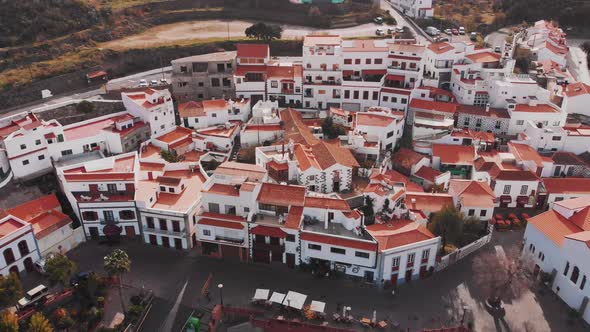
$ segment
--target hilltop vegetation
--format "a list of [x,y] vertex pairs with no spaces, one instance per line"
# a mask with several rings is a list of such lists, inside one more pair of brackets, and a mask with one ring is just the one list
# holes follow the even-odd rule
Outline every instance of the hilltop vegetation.
[[0,47],[20,45],[26,43],[42,41],[88,28],[98,23],[103,15],[108,15],[108,10],[100,10],[95,7],[77,0],[51,0],[33,1],[29,0],[21,1],[3,1],[0,13]]
[[590,27],[590,1],[586,0],[561,0],[557,1],[553,0],[501,0],[498,7],[501,11],[505,12],[508,22],[513,23],[518,23],[523,21],[532,22],[543,19],[552,19],[557,21],[563,26]]

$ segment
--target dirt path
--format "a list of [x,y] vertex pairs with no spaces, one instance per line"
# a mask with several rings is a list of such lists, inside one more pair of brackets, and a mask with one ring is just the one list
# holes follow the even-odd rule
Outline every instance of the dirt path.
[[[229,33],[229,38],[244,37],[244,30],[254,23],[252,21],[232,20],[233,21],[215,20],[206,20],[204,21],[192,21],[163,25],[158,26],[147,30],[139,34],[99,44],[101,48],[118,49],[145,48],[182,41],[200,39],[223,38],[227,38]],[[301,38],[310,33],[315,32],[324,32],[338,34],[343,37],[372,36],[377,28],[386,26],[378,26],[372,23],[368,23],[359,26],[348,28],[324,30],[307,27],[288,25],[281,25],[283,28],[283,38],[292,39]]]

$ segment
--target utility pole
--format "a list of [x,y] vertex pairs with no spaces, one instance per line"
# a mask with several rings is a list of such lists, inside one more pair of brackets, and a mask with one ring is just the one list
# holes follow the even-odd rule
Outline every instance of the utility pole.
[[230,22],[228,19],[227,24],[227,40],[230,40],[230,27],[229,22]]

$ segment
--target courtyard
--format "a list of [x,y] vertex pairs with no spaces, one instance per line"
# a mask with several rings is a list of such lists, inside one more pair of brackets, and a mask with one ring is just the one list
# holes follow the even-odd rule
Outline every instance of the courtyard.
[[[125,275],[125,285],[153,291],[157,299],[141,331],[161,331],[180,327],[194,308],[211,307],[220,301],[216,285],[223,284],[223,300],[226,305],[250,307],[250,301],[256,288],[267,288],[285,293],[290,290],[308,294],[308,300],[319,300],[327,303],[326,312],[329,317],[339,306],[350,306],[354,318],[371,317],[373,310],[377,310],[377,318],[398,322],[400,329],[414,331],[424,328],[459,325],[464,313],[464,307],[468,308],[466,315],[474,320],[474,331],[587,331],[581,321],[572,321],[569,317],[569,308],[551,292],[543,287],[538,286],[517,300],[505,304],[506,314],[504,320],[494,320],[483,307],[485,296],[476,288],[471,269],[472,255],[428,279],[413,282],[399,287],[395,294],[363,282],[344,279],[319,279],[306,272],[292,270],[283,265],[259,265],[212,259],[198,256],[195,251],[186,252],[154,247],[136,242],[125,242],[111,246],[89,241],[68,254],[82,271],[91,270],[103,274],[103,257],[116,247],[127,251],[132,261],[131,272]],[[499,233],[495,233],[491,243],[480,250],[492,250],[497,244],[505,248],[519,245],[522,237],[522,230]],[[210,285],[211,303],[201,297],[202,287],[211,273],[212,277]]]

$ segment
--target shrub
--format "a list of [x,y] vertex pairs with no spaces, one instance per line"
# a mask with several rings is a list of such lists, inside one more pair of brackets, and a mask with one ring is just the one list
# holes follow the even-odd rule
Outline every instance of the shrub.
[[90,102],[85,100],[83,101],[82,101],[76,105],[76,110],[81,113],[89,113],[93,111],[94,111],[94,105]]

